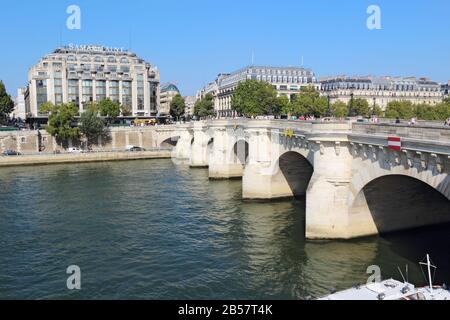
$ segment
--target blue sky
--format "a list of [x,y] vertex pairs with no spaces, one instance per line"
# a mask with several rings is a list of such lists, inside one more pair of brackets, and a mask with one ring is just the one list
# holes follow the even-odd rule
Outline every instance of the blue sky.
[[[123,1],[101,0],[68,0],[12,1],[4,0],[0,14],[0,27],[2,31],[2,49],[0,53],[0,77],[6,84],[8,91],[14,95],[17,87],[26,85],[27,69],[60,44],[96,44],[130,48],[140,56],[159,67],[163,83],[169,81],[176,82],[184,95],[191,95],[221,72],[229,72],[250,64],[253,51],[256,63],[282,66],[298,66],[304,56],[304,66],[313,69],[319,77],[338,74],[359,75],[381,75],[426,76],[441,82],[450,80],[450,1],[446,0],[340,0],[281,0],[277,1],[257,0],[229,0],[225,1],[207,0],[133,0]],[[370,30],[366,27],[367,7],[373,3],[381,7],[382,30]],[[81,6],[81,30],[70,30],[66,29],[67,7],[73,4]]]

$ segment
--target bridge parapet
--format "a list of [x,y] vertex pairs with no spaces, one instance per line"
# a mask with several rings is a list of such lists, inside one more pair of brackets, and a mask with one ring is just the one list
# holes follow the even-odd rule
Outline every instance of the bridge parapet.
[[378,136],[395,136],[416,139],[424,140],[450,142],[450,128],[446,127],[413,125],[415,126],[399,124],[374,124],[354,123],[352,127],[352,134],[360,134]]

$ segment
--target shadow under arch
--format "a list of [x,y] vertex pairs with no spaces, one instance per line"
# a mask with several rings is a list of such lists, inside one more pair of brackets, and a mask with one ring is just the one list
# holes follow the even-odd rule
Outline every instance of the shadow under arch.
[[368,219],[373,221],[374,226],[379,234],[384,234],[404,230],[450,222],[450,201],[447,197],[427,183],[416,178],[406,175],[393,174],[378,177],[365,185],[356,196],[350,209],[350,215],[365,215]]
[[176,137],[171,137],[167,139],[162,142],[161,142],[160,146],[161,148],[170,147],[176,147],[179,141],[180,137],[178,136]]
[[[305,197],[311,179],[314,172],[314,169],[310,162],[304,156],[297,152],[293,151],[289,151],[280,156],[278,163],[280,172],[291,190],[294,197]],[[274,179],[277,179],[276,174]]]
[[241,139],[236,142],[233,148],[233,150],[234,162],[242,164],[243,166],[247,164],[249,155],[249,143],[245,140]]

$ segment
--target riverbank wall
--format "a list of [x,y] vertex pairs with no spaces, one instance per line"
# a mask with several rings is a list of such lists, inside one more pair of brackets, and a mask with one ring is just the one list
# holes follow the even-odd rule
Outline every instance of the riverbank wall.
[[[95,143],[91,142],[90,147],[92,151],[99,152],[123,151],[130,145],[147,149],[164,148],[169,148],[175,146],[175,141],[172,141],[174,137],[176,129],[174,126],[156,126],[154,127],[116,127],[110,128],[105,136],[99,137]],[[44,130],[21,130],[23,131],[0,132],[0,154],[7,150],[13,150],[25,155],[64,153],[69,147],[82,147],[81,141],[67,141],[63,147],[57,140]]]
[[34,155],[12,156],[6,156],[0,157],[0,167],[26,166],[59,164],[80,163],[98,162],[119,161],[135,160],[154,159],[167,159],[171,158],[172,152],[170,149],[157,149],[141,152],[95,152],[76,154],[46,154]]

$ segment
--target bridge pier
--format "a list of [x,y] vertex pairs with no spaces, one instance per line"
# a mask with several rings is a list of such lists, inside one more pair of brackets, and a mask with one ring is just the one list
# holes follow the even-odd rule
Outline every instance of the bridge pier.
[[279,168],[278,160],[280,152],[278,142],[279,136],[278,132],[265,129],[251,129],[246,132],[249,136],[249,160],[244,172],[243,179],[243,199],[272,199],[290,197],[294,195],[285,177]]
[[191,147],[190,162],[190,167],[195,168],[205,168],[209,166],[209,153],[210,149],[209,147],[212,143],[211,137],[208,132],[208,127],[202,122],[195,122],[193,129],[193,133],[194,141]]
[[311,143],[311,149],[314,153],[314,173],[309,184],[306,196],[306,239],[346,239],[353,238],[356,230],[349,229],[349,222],[351,218],[349,216],[348,194],[352,172],[352,157],[347,146],[349,142],[341,141],[316,141]]
[[210,155],[209,162],[209,179],[225,179],[240,178],[243,176],[246,154],[246,145],[243,129],[237,130],[225,127],[225,128],[216,129],[214,133],[214,141]]
[[184,128],[186,129],[180,129],[179,132],[179,138],[175,151],[175,157],[178,159],[182,160],[186,160],[190,159],[191,155],[191,147],[193,136],[191,132],[190,132],[188,128]]

